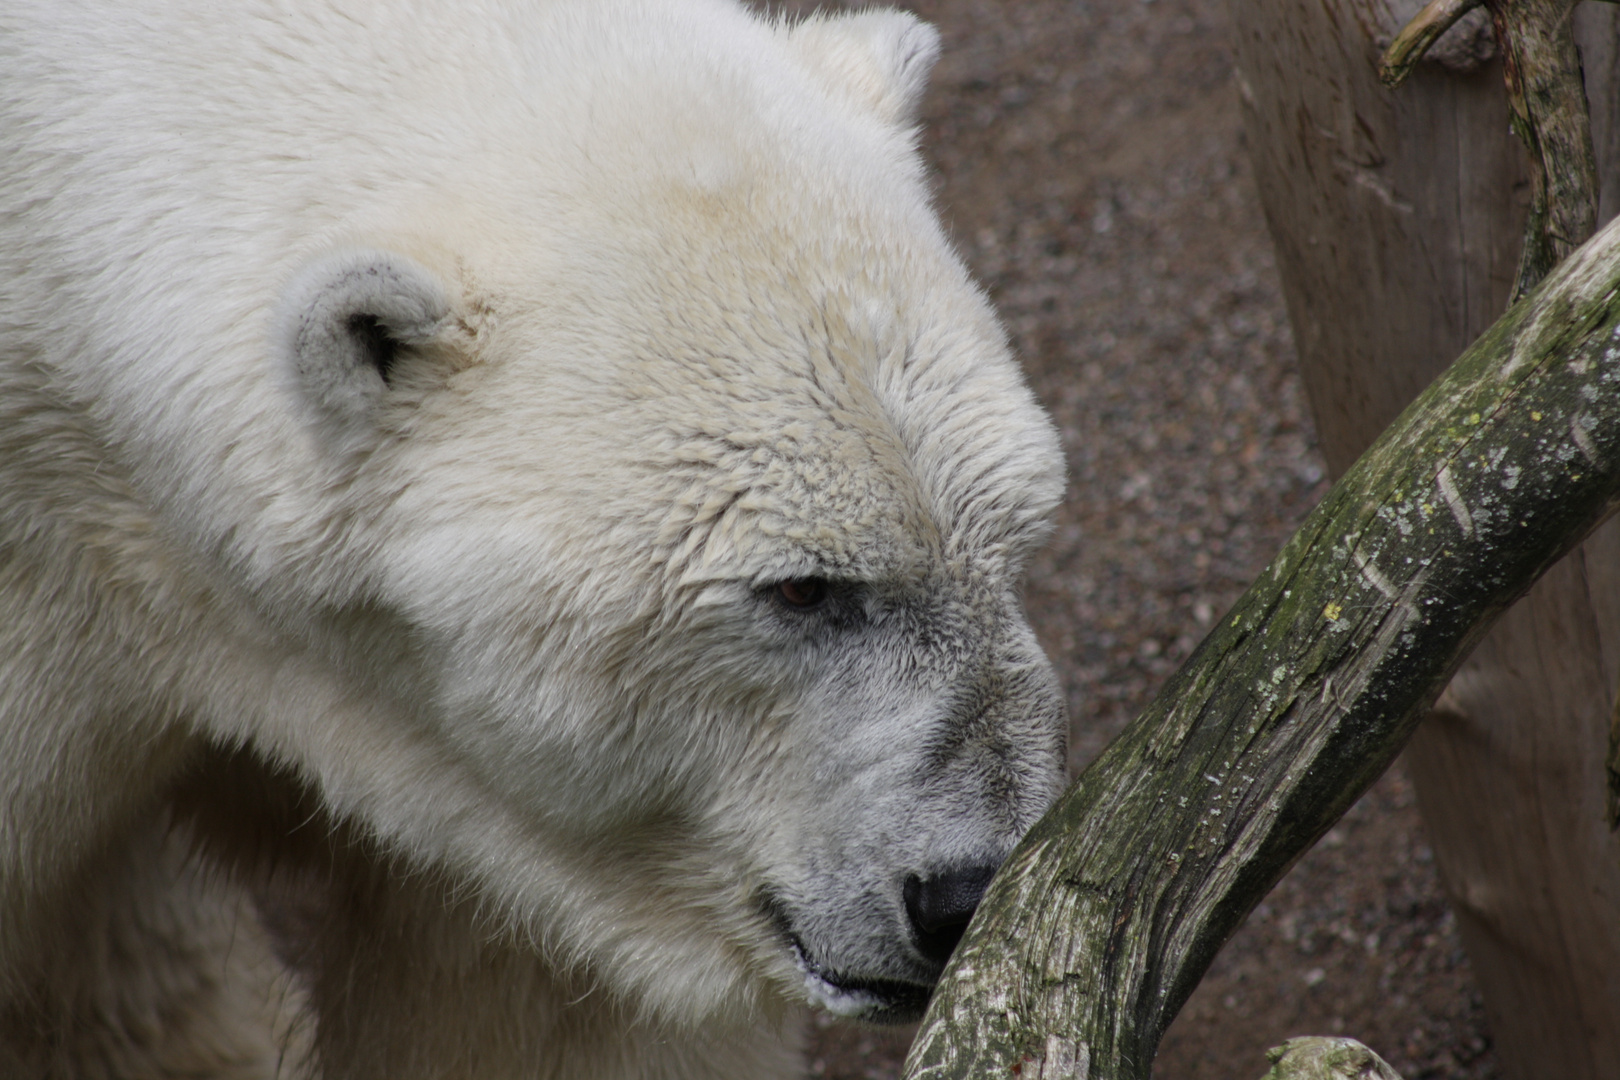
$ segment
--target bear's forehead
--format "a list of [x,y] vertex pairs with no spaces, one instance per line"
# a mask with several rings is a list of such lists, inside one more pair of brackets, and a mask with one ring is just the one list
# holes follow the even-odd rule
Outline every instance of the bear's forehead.
[[643,451],[674,482],[659,530],[663,543],[677,538],[710,561],[723,558],[751,566],[799,555],[817,565],[860,576],[908,576],[960,555],[978,555],[1034,524],[1007,513],[998,493],[1035,499],[1028,462],[1019,461],[1019,435],[1003,415],[975,422],[974,367],[1011,369],[998,339],[959,329],[958,339],[913,324],[912,316],[851,289],[820,296],[816,302],[731,312],[677,347],[651,348],[635,357],[626,387],[646,421]]
[[799,200],[800,213],[783,217],[759,201],[711,206],[704,224],[649,212],[648,207],[615,208],[616,220],[598,217],[597,244],[573,244],[580,255],[559,265],[543,258],[477,261],[473,273],[493,288],[499,377],[488,382],[489,409],[533,414],[511,445],[521,451],[539,435],[602,479],[582,486],[586,500],[634,475],[642,532],[675,566],[701,562],[745,575],[794,562],[880,576],[1022,543],[1057,498],[1062,469],[1049,426],[1024,386],[989,307],[936,230],[898,229],[850,192],[845,200]]
[[626,360],[621,390],[643,436],[639,452],[669,478],[660,538],[702,536],[707,556],[752,560],[796,550],[831,565],[850,566],[863,559],[914,561],[938,544],[937,529],[876,385],[878,368],[908,345],[899,335],[885,341],[882,326],[851,324],[847,297],[734,298],[731,307],[705,296],[645,337]]

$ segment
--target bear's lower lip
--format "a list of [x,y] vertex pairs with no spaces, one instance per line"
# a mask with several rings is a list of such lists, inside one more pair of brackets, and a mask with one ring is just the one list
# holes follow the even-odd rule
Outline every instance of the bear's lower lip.
[[930,998],[933,987],[896,980],[849,977],[825,968],[813,959],[795,934],[788,932],[787,940],[803,978],[807,994],[814,1004],[837,1016],[878,1024],[902,1024],[920,1019]]
[[931,996],[933,984],[850,976],[829,968],[816,961],[795,930],[786,906],[773,893],[767,892],[760,897],[761,908],[789,949],[804,980],[805,992],[812,1003],[837,1016],[877,1024],[904,1024],[920,1019]]

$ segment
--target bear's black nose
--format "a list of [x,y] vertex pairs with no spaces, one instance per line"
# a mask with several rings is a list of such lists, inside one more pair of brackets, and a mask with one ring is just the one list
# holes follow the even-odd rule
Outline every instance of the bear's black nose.
[[918,950],[928,960],[943,966],[960,940],[999,864],[986,863],[953,868],[923,878],[915,874],[909,875],[903,884],[903,898]]

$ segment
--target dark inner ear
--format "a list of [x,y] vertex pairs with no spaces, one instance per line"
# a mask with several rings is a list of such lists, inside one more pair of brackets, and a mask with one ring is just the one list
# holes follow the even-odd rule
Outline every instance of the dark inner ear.
[[391,376],[398,354],[399,344],[388,332],[376,315],[362,313],[353,315],[347,320],[347,328],[358,347],[363,360],[377,371],[386,385],[391,385]]
[[287,285],[273,317],[277,349],[284,354],[299,393],[336,439],[375,435],[379,409],[390,390],[410,381],[419,350],[423,360],[445,355],[431,344],[442,339],[452,307],[443,282],[436,274],[398,253],[368,249],[336,251],[311,261]]

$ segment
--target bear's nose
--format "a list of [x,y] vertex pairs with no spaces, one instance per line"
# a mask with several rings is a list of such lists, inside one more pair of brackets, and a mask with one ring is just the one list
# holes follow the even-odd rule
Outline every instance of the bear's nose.
[[908,875],[903,884],[903,899],[918,951],[929,960],[942,967],[959,942],[987,887],[998,867],[994,862],[952,868],[923,878],[916,874]]

